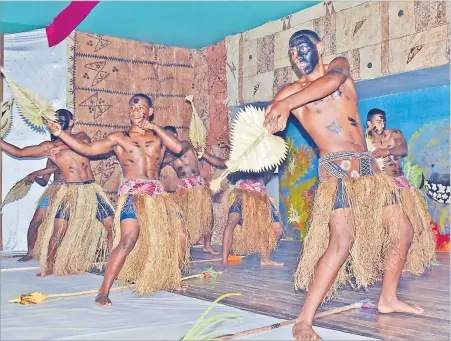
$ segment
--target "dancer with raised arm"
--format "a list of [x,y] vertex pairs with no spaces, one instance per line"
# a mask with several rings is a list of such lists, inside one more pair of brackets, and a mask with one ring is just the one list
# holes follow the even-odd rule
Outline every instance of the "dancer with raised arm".
[[[60,275],[80,273],[90,270],[96,261],[106,259],[106,253],[112,246],[113,237],[112,233],[114,210],[102,188],[95,181],[89,160],[73,151],[59,139],[52,141],[47,141],[38,145],[19,148],[1,140],[0,145],[2,150],[10,155],[20,158],[38,158],[47,157],[58,167],[61,172],[64,183],[59,185],[49,202],[48,211],[38,231],[38,237],[34,249],[34,257],[40,261],[41,272],[37,276],[45,276],[51,274]],[[75,140],[89,142],[90,138],[83,132],[75,134],[71,133],[74,122],[72,113],[64,109],[56,110],[57,124],[61,132]]]
[[[201,175],[199,169],[199,162],[197,153],[187,140],[181,141],[182,147],[182,151],[177,154],[167,150],[162,166],[169,165],[173,168],[178,177],[177,188],[177,201],[182,209],[186,221],[191,244],[196,244],[202,237],[204,240],[204,251],[213,254],[219,253],[211,247],[213,220],[212,193]],[[204,151],[201,158],[216,168],[225,168],[225,160],[224,160]],[[176,128],[172,126],[166,126],[164,129],[172,133],[178,139],[178,134]]]
[[115,247],[108,262],[102,285],[95,300],[98,305],[110,305],[109,292],[116,277],[121,281],[136,283],[134,289],[140,294],[149,294],[159,290],[173,290],[182,289],[181,278],[181,270],[187,265],[188,255],[186,226],[179,208],[172,197],[164,191],[163,185],[159,180],[159,171],[166,149],[179,154],[182,150],[182,144],[173,134],[153,123],[153,110],[151,98],[144,94],[136,94],[129,100],[129,114],[131,125],[130,130],[113,132],[105,138],[91,143],[78,140],[63,131],[58,124],[49,122],[48,126],[52,133],[57,136],[75,151],[84,155],[99,155],[114,151],[121,165],[123,177],[119,189],[119,199],[115,219]]
[[272,133],[284,130],[290,113],[296,117],[313,139],[319,149],[320,155],[318,170],[320,183],[316,192],[311,222],[295,277],[295,288],[308,291],[302,310],[293,329],[295,339],[321,339],[312,329],[313,318],[318,307],[324,299],[331,299],[348,280],[352,280],[357,288],[370,286],[383,275],[382,289],[378,304],[380,313],[399,312],[422,314],[423,308],[401,301],[397,295],[397,288],[405,262],[408,270],[413,263],[415,269],[421,270],[433,260],[433,255],[422,253],[423,247],[417,243],[419,231],[415,231],[399,203],[399,191],[389,177],[381,173],[375,159],[367,149],[357,109],[357,96],[348,61],[340,56],[327,64],[323,63],[322,54],[325,46],[314,31],[301,30],[294,33],[289,40],[289,52],[293,62],[303,77],[279,90],[267,110],[265,124]]

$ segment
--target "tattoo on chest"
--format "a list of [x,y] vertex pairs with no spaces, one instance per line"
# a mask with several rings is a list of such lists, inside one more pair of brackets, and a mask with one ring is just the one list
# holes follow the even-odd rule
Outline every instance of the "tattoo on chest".
[[328,130],[337,134],[342,131],[342,126],[335,122],[333,122],[327,126],[326,127]]
[[356,120],[350,117],[348,117],[348,120],[352,126],[358,127],[359,125]]

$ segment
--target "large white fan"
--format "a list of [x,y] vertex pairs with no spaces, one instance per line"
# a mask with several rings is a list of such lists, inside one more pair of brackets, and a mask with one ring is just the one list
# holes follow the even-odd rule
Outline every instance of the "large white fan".
[[193,100],[193,95],[189,95],[185,97],[186,101],[190,102],[192,109],[192,117],[190,122],[189,131],[189,136],[190,142],[195,149],[198,153],[198,158],[201,158],[206,148],[206,142],[207,132],[205,127],[195,108]]
[[54,110],[50,103],[30,90],[20,86],[8,77],[3,68],[0,68],[0,72],[3,74],[5,79],[8,84],[21,116],[32,128],[38,131],[44,131],[45,126],[41,118],[45,118],[52,121],[56,121],[56,115]]
[[288,151],[288,144],[280,137],[271,135],[263,125],[265,117],[265,110],[251,105],[239,111],[236,120],[232,123],[231,136],[231,150],[229,160],[226,162],[227,168],[219,177],[211,182],[210,186],[213,191],[218,190],[222,181],[228,174],[239,171],[260,173],[272,169],[280,165],[286,156]]

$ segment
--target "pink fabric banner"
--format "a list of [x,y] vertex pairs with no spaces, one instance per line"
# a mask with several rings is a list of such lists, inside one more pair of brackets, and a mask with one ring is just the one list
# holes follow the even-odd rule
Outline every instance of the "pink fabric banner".
[[90,12],[100,1],[72,1],[53,21],[46,29],[49,47],[53,47],[63,41],[86,17]]

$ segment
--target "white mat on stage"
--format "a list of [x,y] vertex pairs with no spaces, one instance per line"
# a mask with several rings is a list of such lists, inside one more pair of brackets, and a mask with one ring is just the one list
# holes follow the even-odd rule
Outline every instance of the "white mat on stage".
[[[94,295],[86,295],[75,297],[49,299],[38,305],[22,306],[6,302],[22,293],[38,291],[46,294],[71,292],[98,289],[103,277],[91,274],[75,276],[36,278],[36,270],[1,272],[1,328],[0,339],[5,340],[108,340],[180,340],[194,324],[198,317],[203,313],[210,303],[205,301],[166,292],[159,292],[151,296],[138,297],[129,290],[112,292],[111,297],[114,305],[110,307],[97,307],[93,301]],[[220,326],[218,335],[233,333],[276,323],[282,320],[245,311],[219,304],[210,312],[209,316],[220,313],[232,313],[240,316],[240,320],[227,322]],[[292,340],[291,326],[245,337],[246,340]],[[324,340],[370,340],[369,338],[322,328],[315,329]],[[0,259],[1,269],[38,266],[37,262],[33,261],[23,264],[17,263],[17,258]]]

